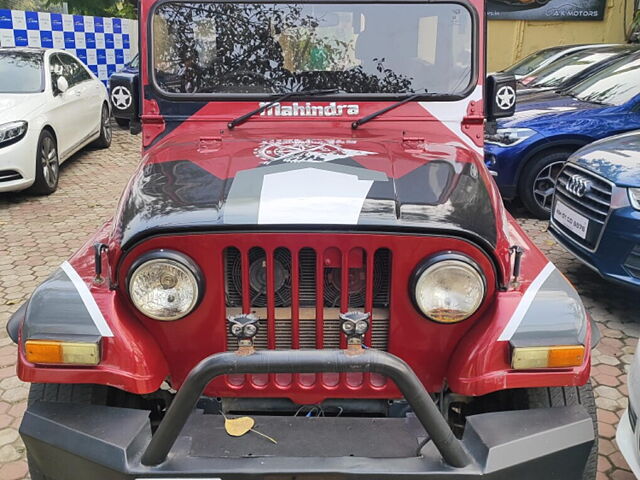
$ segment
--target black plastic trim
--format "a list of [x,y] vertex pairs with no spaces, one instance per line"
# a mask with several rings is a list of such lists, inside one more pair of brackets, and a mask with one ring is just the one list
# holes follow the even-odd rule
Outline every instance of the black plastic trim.
[[21,305],[17,311],[12,314],[7,323],[6,329],[9,336],[14,343],[18,344],[20,330],[23,324],[26,317],[26,313],[28,301]]
[[472,234],[467,235],[462,232],[451,231],[444,229],[429,232],[419,231],[414,227],[390,226],[386,229],[377,225],[374,229],[370,226],[349,226],[343,229],[336,227],[329,229],[325,226],[306,225],[302,228],[284,228],[279,226],[275,228],[267,228],[263,225],[252,225],[231,229],[227,227],[223,230],[209,227],[202,229],[193,228],[156,231],[146,231],[144,235],[133,237],[127,244],[122,246],[123,253],[119,259],[117,267],[113,271],[112,288],[118,287],[117,278],[123,262],[129,253],[138,246],[146,241],[154,238],[184,235],[233,234],[252,232],[279,233],[288,234],[292,233],[373,234],[385,235],[448,238],[454,238],[462,240],[472,245],[484,254],[493,266],[498,288],[505,288],[507,280],[503,278],[498,267],[499,261],[495,254],[495,247],[480,236]]

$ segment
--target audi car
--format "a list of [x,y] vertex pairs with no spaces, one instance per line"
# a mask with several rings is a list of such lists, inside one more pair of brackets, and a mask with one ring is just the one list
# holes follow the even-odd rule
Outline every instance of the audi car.
[[526,208],[535,216],[542,219],[549,218],[556,181],[558,175],[568,157],[576,151],[594,141],[614,135],[640,129],[640,52],[636,52],[618,60],[577,85],[560,93],[547,92],[519,102],[516,114],[512,117],[499,120],[495,128],[486,132],[485,161],[492,172],[504,198],[509,199],[520,197]]
[[560,244],[606,279],[636,288],[640,287],[640,131],[635,131],[596,142],[576,152],[563,167],[557,180],[550,226],[550,230]]

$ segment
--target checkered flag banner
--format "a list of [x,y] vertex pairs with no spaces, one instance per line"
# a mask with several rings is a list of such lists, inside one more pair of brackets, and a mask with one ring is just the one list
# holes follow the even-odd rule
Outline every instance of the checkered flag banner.
[[137,54],[137,21],[128,19],[112,18],[0,9],[0,47],[12,46],[22,46],[64,49],[74,54],[82,61],[106,84],[110,75],[119,70]]

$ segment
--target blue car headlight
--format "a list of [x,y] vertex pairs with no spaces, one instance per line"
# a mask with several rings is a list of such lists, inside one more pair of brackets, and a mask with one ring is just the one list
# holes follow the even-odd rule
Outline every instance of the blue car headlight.
[[516,145],[538,133],[534,130],[526,128],[499,128],[493,133],[485,134],[485,142],[502,146],[511,146]]
[[23,138],[26,134],[28,126],[27,122],[23,121],[18,121],[2,124],[0,124],[0,147],[2,147],[16,142]]
[[629,188],[628,190],[630,202],[634,209],[639,210],[640,210],[640,188]]

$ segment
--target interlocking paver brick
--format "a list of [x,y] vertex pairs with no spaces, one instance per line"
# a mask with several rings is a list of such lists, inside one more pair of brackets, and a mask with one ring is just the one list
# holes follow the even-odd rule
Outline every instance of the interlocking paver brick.
[[[17,428],[26,407],[26,388],[15,376],[15,350],[7,336],[4,329],[8,318],[30,294],[35,286],[42,281],[83,244],[91,233],[113,214],[119,196],[139,160],[140,139],[116,128],[112,147],[107,150],[84,150],[62,165],[59,191],[48,197],[35,197],[22,193],[0,194],[0,293],[0,445],[0,480],[19,480],[27,477],[24,445],[17,435]],[[546,231],[547,223],[530,218],[516,205],[509,205],[510,209],[530,237],[574,284],[583,298],[586,307],[595,320],[602,335],[602,343],[593,353],[593,380],[596,388],[599,424],[601,429],[598,480],[624,480],[634,478],[621,458],[614,440],[615,429],[626,404],[626,372],[640,335],[640,321],[636,319],[640,304],[640,298],[632,292],[606,283],[595,273],[564,251]],[[5,418],[12,419],[7,427]],[[3,438],[11,440],[5,444]]]

